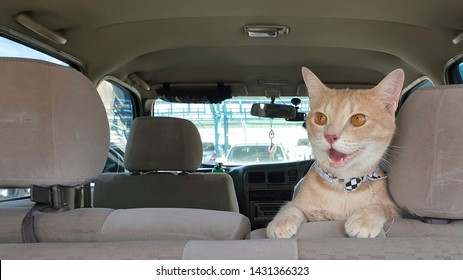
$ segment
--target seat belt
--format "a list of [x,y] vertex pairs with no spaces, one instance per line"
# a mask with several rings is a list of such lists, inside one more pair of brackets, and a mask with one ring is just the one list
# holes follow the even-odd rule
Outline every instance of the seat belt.
[[92,183],[88,183],[84,185],[83,186],[83,195],[84,207],[86,208],[90,208],[93,206],[92,203],[92,184],[94,184],[93,181]]
[[85,208],[91,208],[92,206],[92,200],[91,187],[93,183],[88,183],[83,185],[78,188],[76,188],[75,193],[74,207],[75,209],[84,207]]
[[64,188],[74,188],[57,185],[52,186],[48,187],[44,187],[35,185],[31,185],[30,190],[31,197],[31,201],[37,202],[35,204],[29,211],[24,218],[22,224],[22,237],[24,243],[39,243],[35,230],[34,217],[34,212],[38,211],[45,212],[62,212],[70,210],[69,204],[64,202]]

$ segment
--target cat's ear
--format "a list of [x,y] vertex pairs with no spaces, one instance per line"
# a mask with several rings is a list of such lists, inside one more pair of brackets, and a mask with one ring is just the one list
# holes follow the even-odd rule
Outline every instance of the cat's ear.
[[312,100],[317,99],[323,91],[324,90],[326,90],[326,87],[312,71],[305,67],[302,67],[302,75],[308,91],[309,98]]
[[396,69],[386,76],[374,89],[385,106],[386,110],[392,113],[396,112],[401,91],[403,86],[404,80],[404,71],[401,69]]

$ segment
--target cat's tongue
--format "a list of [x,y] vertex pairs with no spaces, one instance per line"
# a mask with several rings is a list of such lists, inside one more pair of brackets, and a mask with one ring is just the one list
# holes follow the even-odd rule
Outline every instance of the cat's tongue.
[[347,161],[348,154],[344,154],[335,150],[336,149],[330,149],[329,152],[330,165],[333,167],[337,168],[342,167],[346,164],[347,164],[348,160]]

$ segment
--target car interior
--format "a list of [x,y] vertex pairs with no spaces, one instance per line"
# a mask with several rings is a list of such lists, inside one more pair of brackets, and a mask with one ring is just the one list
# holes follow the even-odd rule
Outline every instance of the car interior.
[[[319,1],[217,1],[111,0],[89,1],[24,0],[2,2],[0,12],[0,136],[0,260],[66,259],[225,260],[268,260],[463,259],[463,51],[463,0]],[[283,205],[294,197],[304,177],[314,162],[304,122],[310,100],[301,73],[301,67],[308,67],[330,88],[372,88],[394,69],[401,68],[405,73],[405,81],[396,115],[397,130],[380,167],[386,172],[390,196],[400,209],[401,217],[386,223],[382,238],[349,238],[344,231],[344,221],[304,222],[294,237],[286,239],[267,239],[266,227]]]

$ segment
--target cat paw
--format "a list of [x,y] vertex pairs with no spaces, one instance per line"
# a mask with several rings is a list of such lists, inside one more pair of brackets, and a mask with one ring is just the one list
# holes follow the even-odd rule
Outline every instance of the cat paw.
[[276,219],[269,223],[267,227],[267,237],[270,238],[290,238],[296,234],[299,226],[300,224],[298,221],[297,217],[285,217],[287,218]]
[[355,213],[347,219],[345,225],[345,229],[346,233],[349,237],[364,238],[374,238],[384,234],[383,226],[384,222],[371,215],[369,215],[363,212]]

